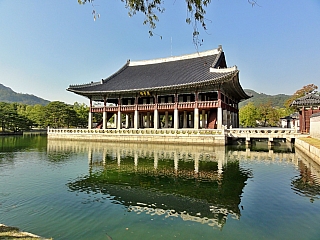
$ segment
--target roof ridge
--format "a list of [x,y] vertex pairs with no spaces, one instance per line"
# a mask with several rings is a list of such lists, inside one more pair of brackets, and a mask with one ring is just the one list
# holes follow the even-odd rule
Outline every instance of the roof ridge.
[[129,66],[130,62],[130,60],[127,60],[126,64],[122,67],[116,72],[108,77],[104,79],[102,79],[102,83],[105,83],[112,78],[119,74],[123,71]]
[[130,61],[129,66],[137,66],[153,64],[169,62],[183,60],[191,59],[195,58],[208,56],[210,55],[221,54],[223,51],[221,46],[218,47],[218,48],[205,51],[201,52],[197,52],[195,53],[182,55],[178,56],[174,56],[163,58],[154,59],[137,61]]

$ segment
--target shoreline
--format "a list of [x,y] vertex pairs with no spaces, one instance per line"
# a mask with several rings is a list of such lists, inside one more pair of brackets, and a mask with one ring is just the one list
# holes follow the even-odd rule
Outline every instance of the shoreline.
[[52,240],[52,238],[44,238],[35,234],[23,231],[22,232],[19,228],[15,227],[8,226],[0,223],[0,239],[15,239],[34,240]]

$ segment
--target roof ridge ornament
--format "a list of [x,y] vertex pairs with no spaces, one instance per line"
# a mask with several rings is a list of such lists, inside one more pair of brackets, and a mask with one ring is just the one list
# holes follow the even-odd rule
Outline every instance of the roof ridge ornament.
[[210,67],[210,72],[215,73],[223,73],[235,71],[239,70],[237,68],[237,66],[232,66],[234,67],[222,68],[216,68]]
[[177,56],[172,56],[164,58],[153,59],[149,60],[132,61],[128,61],[129,66],[137,66],[155,64],[168,62],[177,61],[191,59],[196,58],[203,57],[207,56],[220,54],[223,50],[221,45],[219,45],[219,47],[215,49],[207,50],[208,51],[199,52]]

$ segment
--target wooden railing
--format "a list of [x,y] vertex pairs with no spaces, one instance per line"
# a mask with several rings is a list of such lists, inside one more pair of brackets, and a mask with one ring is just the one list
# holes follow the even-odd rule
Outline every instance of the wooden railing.
[[144,104],[142,105],[138,105],[138,110],[141,111],[153,111],[155,108],[155,104]]
[[[198,104],[198,108],[201,109],[205,109],[216,108],[219,106],[218,101],[199,101]],[[103,111],[110,112],[117,112],[119,108],[117,107],[119,106],[107,106],[105,107],[91,107],[91,112],[97,112],[102,113]],[[194,109],[196,106],[196,102],[178,102],[177,104],[178,110],[189,109]],[[160,110],[174,110],[176,104],[174,103],[158,103],[157,105],[157,109]],[[156,106],[156,104],[139,104],[138,103],[137,108],[140,111],[154,111]],[[136,108],[136,105],[121,105],[120,110],[123,112],[134,111]]]
[[219,106],[218,101],[202,101],[198,102],[198,107],[199,109],[212,108],[217,108]]
[[158,106],[158,110],[173,110],[175,107],[175,103],[159,103]]
[[121,111],[134,111],[135,109],[135,105],[122,105],[121,107]]
[[178,105],[178,109],[194,109],[195,107],[195,102],[179,102]]

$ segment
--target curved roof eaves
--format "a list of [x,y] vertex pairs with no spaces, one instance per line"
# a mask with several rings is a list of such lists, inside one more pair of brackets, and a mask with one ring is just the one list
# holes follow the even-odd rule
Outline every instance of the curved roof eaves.
[[230,73],[231,72],[223,73],[216,72],[214,73],[210,72],[210,65],[216,60],[217,54],[202,57],[171,62],[134,66],[130,66],[126,65],[116,73],[104,80],[100,84],[96,84],[74,87],[70,86],[68,90],[75,90],[87,92],[100,91],[120,91],[132,89],[138,89],[157,88],[161,87],[181,85],[206,81],[219,78]]

